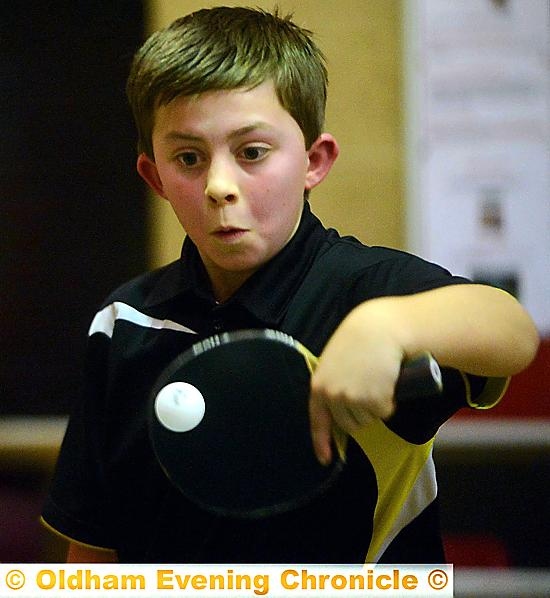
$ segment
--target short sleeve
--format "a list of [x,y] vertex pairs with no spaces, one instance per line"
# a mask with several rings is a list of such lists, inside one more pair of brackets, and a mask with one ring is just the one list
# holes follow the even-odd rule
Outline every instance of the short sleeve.
[[468,374],[463,374],[465,381],[466,394],[465,401],[467,406],[473,409],[482,410],[487,410],[492,408],[498,404],[503,397],[508,387],[510,381],[510,377],[481,377]]

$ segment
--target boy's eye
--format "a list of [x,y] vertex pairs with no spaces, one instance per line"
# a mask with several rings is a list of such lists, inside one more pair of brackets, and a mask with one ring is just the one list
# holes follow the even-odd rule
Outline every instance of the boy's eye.
[[241,152],[241,157],[247,161],[256,161],[262,159],[267,153],[269,151],[268,148],[260,146],[251,146],[244,148]]
[[192,167],[197,165],[199,161],[199,156],[194,152],[184,152],[178,155],[178,159],[184,166],[188,167]]

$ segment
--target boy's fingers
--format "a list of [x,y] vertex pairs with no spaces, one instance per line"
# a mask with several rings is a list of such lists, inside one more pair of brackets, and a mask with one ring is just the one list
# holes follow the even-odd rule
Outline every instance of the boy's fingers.
[[332,433],[333,421],[331,413],[327,406],[317,397],[311,396],[309,403],[310,427],[314,452],[319,462],[323,465],[329,465],[332,460]]

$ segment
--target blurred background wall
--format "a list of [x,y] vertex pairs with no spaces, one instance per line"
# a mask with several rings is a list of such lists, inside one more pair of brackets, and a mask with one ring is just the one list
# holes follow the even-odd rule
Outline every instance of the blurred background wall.
[[77,385],[83,340],[92,313],[108,291],[125,279],[143,270],[148,262],[146,201],[142,184],[134,171],[135,151],[133,124],[125,101],[124,83],[133,51],[143,38],[144,18],[141,2],[76,2],[31,0],[0,5],[0,121],[2,141],[0,145],[1,275],[0,313],[2,348],[0,413],[19,414],[66,413]]
[[[0,206],[2,291],[0,309],[2,355],[0,370],[0,560],[27,561],[63,559],[63,545],[54,543],[36,524],[41,502],[49,481],[68,412],[77,392],[86,332],[97,306],[111,289],[138,273],[178,257],[183,234],[164,201],[148,195],[135,171],[135,134],[124,96],[124,84],[131,56],[147,34],[187,12],[219,3],[190,0],[116,0],[108,2],[25,1],[0,7],[0,125],[2,129]],[[330,82],[326,129],[336,135],[342,153],[328,179],[312,195],[312,207],[325,223],[366,242],[406,249],[405,112],[402,0],[280,0],[281,12],[294,12],[295,20],[313,31],[328,60]],[[510,399],[494,412],[463,423],[455,437],[451,428],[438,455],[441,465],[443,517],[450,549],[460,562],[505,566],[549,566],[548,525],[548,505],[550,356],[546,342],[532,368],[513,381]],[[495,441],[482,448],[478,442],[486,430]],[[502,430],[510,430],[510,442],[502,442]],[[272,9],[272,2],[257,1],[256,5]],[[524,501],[509,498],[509,487]],[[229,5],[250,5],[246,2],[224,2]]]

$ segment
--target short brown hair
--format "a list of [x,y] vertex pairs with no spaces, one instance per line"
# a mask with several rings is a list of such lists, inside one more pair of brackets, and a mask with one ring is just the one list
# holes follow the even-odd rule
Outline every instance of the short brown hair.
[[298,123],[304,135],[307,149],[322,132],[327,94],[327,72],[323,54],[312,40],[312,33],[292,22],[292,15],[281,17],[276,9],[272,14],[263,10],[240,7],[218,7],[210,9],[203,9],[175,20],[171,25],[151,35],[135,55],[127,85],[127,93],[138,130],[138,151],[147,153],[153,160],[152,135],[155,108],[165,105],[177,97],[193,95],[212,90],[252,88],[269,79],[273,80],[280,103]]

